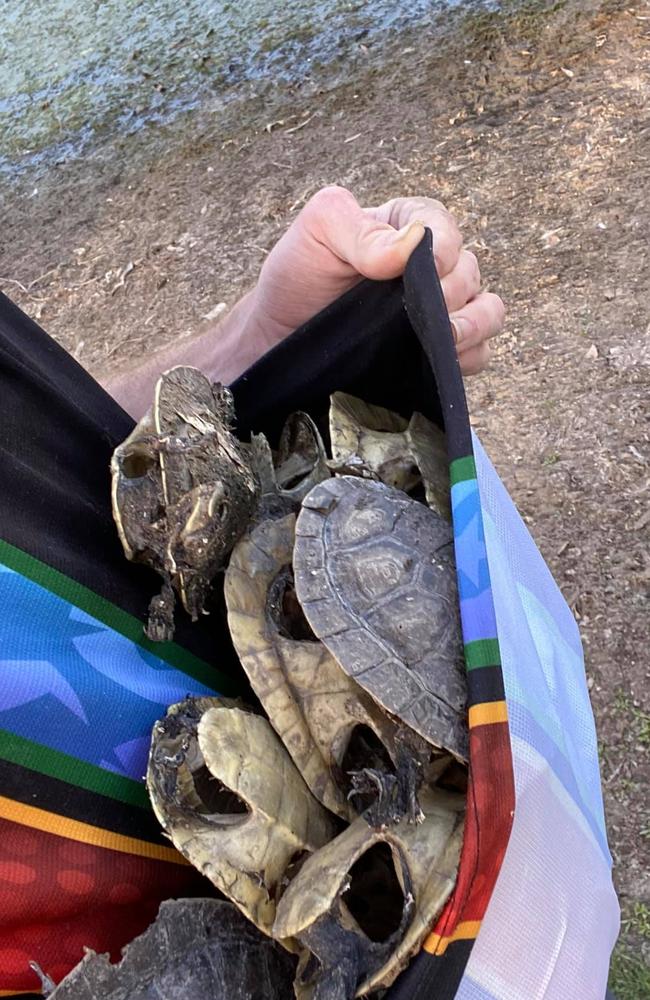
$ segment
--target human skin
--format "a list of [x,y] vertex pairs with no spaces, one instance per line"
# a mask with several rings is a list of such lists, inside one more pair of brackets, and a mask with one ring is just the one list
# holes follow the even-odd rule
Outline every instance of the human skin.
[[429,226],[433,237],[433,253],[454,332],[461,370],[465,376],[483,370],[489,361],[489,340],[503,329],[505,311],[500,297],[482,290],[479,264],[474,254],[462,248],[462,236],[454,217],[436,200],[424,197],[395,198],[377,207],[362,208],[352,194],[340,186],[323,187],[308,202],[265,260],[255,287],[240,299],[223,319],[194,340],[175,344],[157,353],[136,369],[125,371],[104,381],[104,387],[137,420],[148,410],[159,374],[177,364],[197,366],[213,380],[229,384],[255,361],[312,316],[364,278],[383,280],[401,276],[411,253]]

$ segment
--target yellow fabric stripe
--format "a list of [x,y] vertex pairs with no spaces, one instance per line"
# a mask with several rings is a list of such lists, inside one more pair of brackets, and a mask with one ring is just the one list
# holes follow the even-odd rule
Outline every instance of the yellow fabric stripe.
[[481,925],[481,921],[466,921],[458,924],[455,930],[450,936],[444,937],[438,934],[431,933],[423,944],[423,949],[431,954],[439,955],[443,955],[448,947],[453,941],[460,940],[467,940],[476,939]]
[[472,728],[477,726],[498,723],[503,723],[508,721],[507,705],[505,701],[497,701],[477,704],[469,707],[469,727]]
[[0,997],[21,995],[24,994],[37,994],[41,991],[37,987],[36,989],[24,990],[0,990]]
[[41,831],[98,847],[177,864],[189,864],[175,849],[114,833],[88,824],[51,813],[36,807],[23,804],[4,797],[0,795],[0,817]]

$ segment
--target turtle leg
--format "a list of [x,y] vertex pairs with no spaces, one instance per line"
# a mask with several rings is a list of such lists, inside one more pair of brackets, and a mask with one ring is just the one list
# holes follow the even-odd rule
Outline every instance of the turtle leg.
[[349,1000],[355,996],[357,985],[365,972],[361,950],[341,929],[335,920],[326,918],[318,922],[304,935],[303,942],[315,956],[322,955],[327,957],[326,963],[319,963],[319,970],[309,984],[313,988],[312,1000]]
[[358,812],[363,815],[371,826],[379,827],[398,822],[405,814],[411,823],[420,823],[423,817],[418,800],[418,793],[422,784],[424,764],[430,753],[430,748],[414,743],[411,733],[405,729],[398,731],[394,739],[390,757],[366,740],[358,742],[357,755],[368,762],[368,766],[348,771],[352,787],[348,795]]
[[160,593],[152,598],[149,607],[147,624],[144,632],[150,640],[157,642],[168,641],[173,638],[174,630],[174,618],[175,596],[170,582],[166,578]]
[[384,827],[391,823],[397,822],[402,814],[399,810],[398,797],[398,780],[394,774],[373,768],[364,768],[360,771],[349,772],[352,787],[348,795],[348,799],[356,800],[355,806],[362,806],[359,810],[370,826],[377,828]]

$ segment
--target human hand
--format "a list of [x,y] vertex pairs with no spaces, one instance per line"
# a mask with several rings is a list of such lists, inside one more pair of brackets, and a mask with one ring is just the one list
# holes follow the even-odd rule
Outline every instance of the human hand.
[[396,198],[378,207],[363,209],[350,192],[342,187],[325,187],[312,197],[266,259],[252,297],[252,319],[269,348],[365,277],[378,280],[392,278],[402,274],[412,251],[422,238],[425,225],[432,230],[435,260],[456,340],[462,374],[473,374],[485,368],[489,359],[489,339],[501,331],[504,320],[504,305],[496,294],[481,291],[480,267],[474,254],[462,248],[462,238],[454,218],[440,202],[427,198]]

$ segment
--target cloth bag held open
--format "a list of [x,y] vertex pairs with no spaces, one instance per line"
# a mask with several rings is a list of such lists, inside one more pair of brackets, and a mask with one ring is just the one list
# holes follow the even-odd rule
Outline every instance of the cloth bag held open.
[[[423,948],[386,995],[399,1000],[604,1000],[610,953],[618,930],[618,904],[612,887],[594,729],[577,626],[511,500],[470,428],[459,367],[427,231],[401,280],[361,283],[267,354],[233,385],[240,437],[261,431],[276,440],[286,415],[300,408],[317,417],[326,414],[330,392],[341,390],[409,416],[415,409],[445,425],[448,446],[458,581],[469,690],[470,779],[465,837],[456,888]],[[0,911],[0,995],[39,989],[26,959],[35,959],[57,982],[82,957],[82,945],[114,954],[151,921],[162,897],[210,893],[208,885],[186,867],[157,830],[142,784],[151,727],[170,703],[190,694],[233,693],[246,685],[223,625],[213,617],[195,625],[179,622],[175,643],[151,644],[141,632],[149,599],[159,586],[153,572],[125,562],[111,518],[108,468],[111,451],[132,429],[132,422],[76,362],[0,295],[0,391],[6,413],[0,436],[0,583],[5,617],[0,625],[3,671],[0,693],[0,859],[39,876],[7,887]]]

